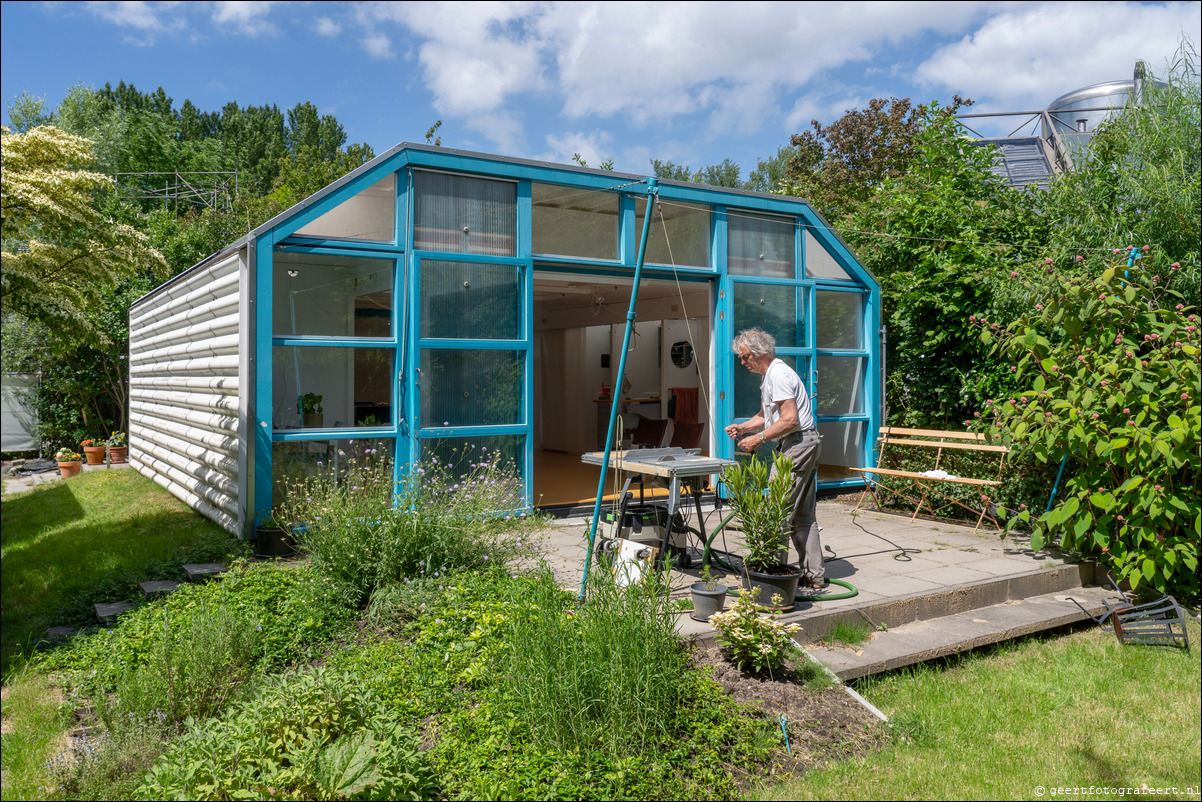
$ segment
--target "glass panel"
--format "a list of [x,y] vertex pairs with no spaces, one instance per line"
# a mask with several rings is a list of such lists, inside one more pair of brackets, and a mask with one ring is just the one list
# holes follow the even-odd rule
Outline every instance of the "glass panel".
[[303,335],[333,337],[391,337],[395,264],[393,260],[297,253],[279,252],[272,255],[273,275],[273,335],[278,336]]
[[863,311],[865,295],[860,293],[818,290],[815,297],[815,313],[816,347],[822,349],[863,349]]
[[534,183],[532,187],[533,201],[533,253],[610,260],[616,260],[618,255],[619,209],[620,199],[618,194],[599,191],[591,191],[545,184]]
[[825,356],[818,355],[817,366],[815,409],[818,416],[834,416],[860,414],[864,413],[864,365],[868,359],[864,357]]
[[[664,201],[654,211],[644,263],[705,267],[710,266],[710,209],[706,206],[682,203],[678,201]],[[641,242],[643,221],[646,204],[645,198],[636,199],[636,249]],[[659,219],[662,208],[663,220]],[[667,231],[667,238],[665,241],[665,226]]]
[[395,173],[390,175],[374,184],[295,232],[299,235],[318,237],[393,242],[396,238],[396,221],[395,214],[396,194]]
[[421,391],[422,427],[519,424],[523,422],[524,351],[497,350],[423,349]]
[[758,326],[774,337],[778,349],[805,347],[805,323],[801,301],[804,296],[804,289],[795,286],[736,282],[733,286],[733,323],[735,332]]
[[322,476],[344,476],[353,459],[361,464],[378,464],[378,475],[392,483],[392,457],[395,447],[395,440],[391,438],[372,437],[368,438],[302,441],[277,441],[272,444],[273,506],[281,504],[290,486],[302,480]]
[[275,346],[273,350],[273,426],[276,430],[302,428],[344,428],[373,425],[392,426],[391,408],[394,348],[360,348]]
[[730,274],[791,279],[796,278],[794,223],[785,219],[754,216],[737,210],[728,213],[728,265]]
[[433,338],[482,339],[522,339],[521,323],[520,267],[512,265],[484,264],[428,260],[421,260],[421,337]]
[[822,439],[818,473],[818,482],[852,479],[859,480],[861,476],[850,468],[863,466],[866,458],[864,454],[867,421],[847,421],[845,422],[818,422],[817,426]]
[[[422,461],[436,461],[447,467],[452,477],[460,479],[478,465],[491,463],[499,467],[501,471],[520,478],[524,475],[525,435],[496,435],[468,438],[454,437],[420,440]],[[522,490],[519,486],[515,495],[515,506],[529,506],[522,501]]]
[[[752,372],[736,362],[734,369],[734,414],[736,418],[744,419],[753,417],[760,412],[760,385],[762,381],[762,376]],[[778,358],[795,370],[798,371],[798,358],[778,354]],[[802,358],[801,363],[803,367],[808,364],[808,360]],[[799,374],[805,379],[805,372]]]
[[819,278],[843,280],[850,281],[854,280],[825,248],[818,241],[808,229],[805,233],[805,258],[806,276],[810,278]]
[[516,252],[516,183],[471,177],[419,171],[414,176],[416,194],[414,239],[416,249],[498,256],[514,256]]

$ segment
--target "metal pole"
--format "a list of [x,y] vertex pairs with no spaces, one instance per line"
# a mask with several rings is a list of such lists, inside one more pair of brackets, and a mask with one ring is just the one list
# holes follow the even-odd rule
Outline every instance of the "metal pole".
[[583,601],[595,541],[610,453],[616,426],[616,418],[620,407],[621,391],[632,329],[636,315],[637,297],[649,234],[653,202],[658,196],[658,178],[650,177],[646,179],[647,187],[647,204],[644,217],[642,234],[637,257],[633,284],[624,333],[623,345],[615,385],[614,402],[611,406],[609,423],[592,519],[588,531],[589,540],[579,599]]

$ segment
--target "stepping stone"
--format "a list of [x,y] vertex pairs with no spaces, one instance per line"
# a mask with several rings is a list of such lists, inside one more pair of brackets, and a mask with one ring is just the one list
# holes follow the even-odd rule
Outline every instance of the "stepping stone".
[[201,582],[215,577],[227,571],[228,567],[220,563],[184,564],[183,569],[188,580],[194,582]]
[[134,608],[135,604],[123,602],[116,602],[112,603],[99,603],[95,604],[95,610],[97,619],[102,623],[113,623],[119,615],[129,610]]
[[57,627],[49,628],[46,633],[46,637],[51,639],[60,638],[66,638],[74,636],[78,631],[76,627],[68,626]]
[[166,596],[173,592],[179,587],[180,583],[175,581],[144,581],[139,583],[139,588],[147,599],[150,600]]

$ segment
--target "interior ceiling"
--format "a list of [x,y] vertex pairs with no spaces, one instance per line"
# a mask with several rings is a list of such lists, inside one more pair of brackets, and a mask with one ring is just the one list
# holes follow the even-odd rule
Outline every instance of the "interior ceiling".
[[[591,310],[598,305],[607,307],[617,304],[624,308],[628,307],[632,282],[605,282],[580,276],[564,277],[541,275],[536,274],[533,289],[533,299],[536,309],[541,312],[568,311],[576,309]],[[640,282],[639,301],[649,301],[664,298],[679,298],[682,291],[687,296],[707,292],[703,284],[683,284],[678,288],[675,282],[650,280],[645,279]]]

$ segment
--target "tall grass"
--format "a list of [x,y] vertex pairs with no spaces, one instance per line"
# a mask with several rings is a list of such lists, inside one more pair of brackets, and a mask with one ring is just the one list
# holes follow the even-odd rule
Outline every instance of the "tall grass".
[[674,611],[666,589],[655,579],[621,588],[606,569],[590,573],[586,602],[580,603],[557,585],[552,572],[544,566],[530,590],[533,614],[516,621],[503,680],[504,691],[518,701],[516,708],[526,721],[538,746],[563,752],[596,748],[615,754],[641,754],[658,747],[675,729],[686,685],[687,657],[674,627]]

